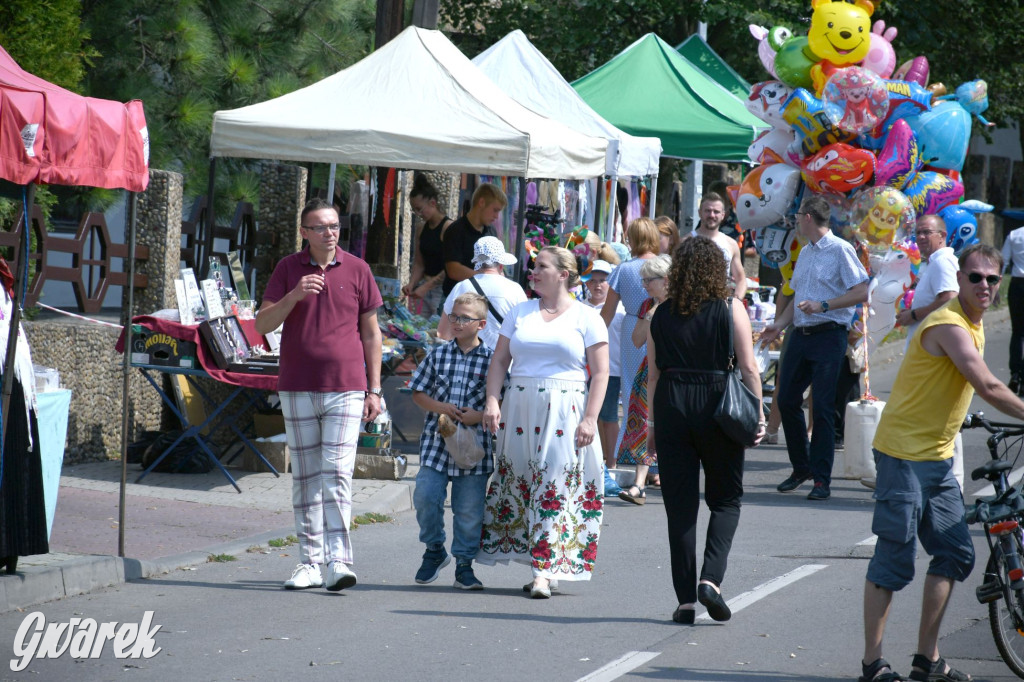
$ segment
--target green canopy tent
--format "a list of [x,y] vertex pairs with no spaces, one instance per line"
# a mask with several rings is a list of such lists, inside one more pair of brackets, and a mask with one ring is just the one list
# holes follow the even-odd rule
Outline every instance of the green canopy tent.
[[675,48],[677,52],[721,85],[738,97],[744,99],[748,97],[752,86],[741,76],[698,34],[693,34]]
[[587,103],[612,124],[633,135],[661,138],[664,156],[689,159],[735,162],[749,162],[746,150],[757,134],[769,126],[746,111],[742,101],[691,63],[655,34],[650,32],[611,60],[572,84]]

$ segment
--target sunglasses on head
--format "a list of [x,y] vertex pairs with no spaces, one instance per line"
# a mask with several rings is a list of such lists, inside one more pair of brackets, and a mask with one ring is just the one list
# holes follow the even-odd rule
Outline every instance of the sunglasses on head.
[[976,272],[967,273],[967,277],[970,283],[975,284],[981,283],[983,279],[989,286],[995,286],[1000,282],[1001,276],[996,274],[986,276]]

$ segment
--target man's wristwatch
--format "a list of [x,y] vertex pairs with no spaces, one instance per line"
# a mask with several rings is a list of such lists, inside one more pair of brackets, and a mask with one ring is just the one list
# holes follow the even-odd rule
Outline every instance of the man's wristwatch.
[[828,312],[829,308],[829,305],[827,300],[822,300],[820,303],[822,310],[822,312]]
[[910,315],[913,321],[917,321],[918,319],[916,315],[916,313],[914,309],[910,309]]
[[375,395],[379,397],[382,395],[382,388],[371,388],[364,392],[368,395],[373,394],[371,395]]

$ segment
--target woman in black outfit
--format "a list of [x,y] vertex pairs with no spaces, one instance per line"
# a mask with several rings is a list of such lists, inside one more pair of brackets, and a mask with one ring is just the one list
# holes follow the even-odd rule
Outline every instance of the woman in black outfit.
[[442,251],[442,241],[446,229],[453,221],[444,214],[438,206],[439,193],[424,175],[416,173],[410,196],[411,211],[422,219],[415,236],[414,258],[409,283],[401,289],[404,296],[424,301],[423,315],[429,316],[435,312],[443,301],[441,289],[445,275],[444,261]]
[[[697,236],[684,240],[675,252],[668,280],[668,299],[655,311],[648,334],[648,395],[653,397],[649,434],[653,432],[659,458],[662,490],[667,517],[674,589],[679,605],[672,617],[676,623],[693,624],[695,601],[700,600],[714,620],[725,621],[732,615],[719,591],[740,513],[744,448],[728,436],[712,418],[725,386],[725,376],[707,370],[726,370],[733,352],[745,385],[761,400],[761,386],[753,354],[750,323],[742,302],[730,298],[720,247],[707,238]],[[696,568],[696,524],[698,515],[700,466],[705,472],[705,501],[711,512],[699,585]],[[733,345],[729,348],[729,323],[733,325]],[[764,436],[765,424],[762,420],[758,440]]]

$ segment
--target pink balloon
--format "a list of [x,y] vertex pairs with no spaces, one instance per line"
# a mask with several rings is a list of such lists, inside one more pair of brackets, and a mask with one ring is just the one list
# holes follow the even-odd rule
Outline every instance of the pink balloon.
[[902,80],[916,83],[925,88],[928,84],[930,73],[930,67],[927,58],[923,56],[918,56],[900,66],[896,71],[892,80]]

